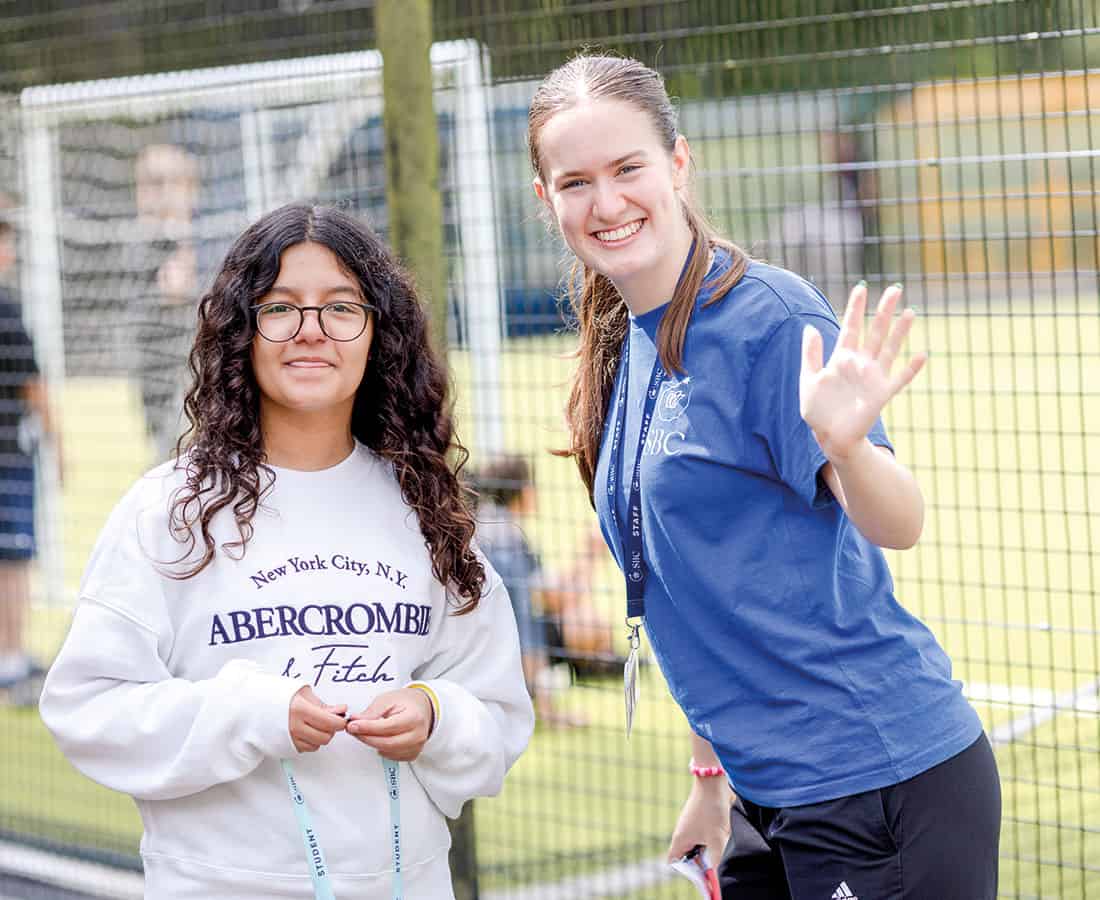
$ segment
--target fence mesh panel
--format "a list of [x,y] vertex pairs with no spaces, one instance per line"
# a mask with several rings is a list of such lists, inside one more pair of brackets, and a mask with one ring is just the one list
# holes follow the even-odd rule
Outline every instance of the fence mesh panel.
[[[565,445],[562,417],[573,342],[559,308],[565,250],[538,211],[524,141],[527,104],[541,76],[579,50],[596,48],[638,57],[663,72],[696,158],[695,194],[716,225],[755,256],[790,267],[817,282],[836,306],[861,277],[877,291],[897,281],[921,314],[910,344],[932,351],[929,368],[886,412],[892,439],[921,482],[929,505],[924,535],[916,549],[889,555],[899,599],[936,631],[995,745],[1004,788],[1001,897],[1073,898],[1100,895],[1100,639],[1097,587],[1100,478],[1090,463],[1100,454],[1100,180],[1100,5],[1096,1],[952,0],[900,3],[873,0],[436,0],[434,13],[436,108],[440,141],[450,348],[460,432],[478,470],[503,451],[527,460],[538,492],[537,509],[522,519],[530,543],[561,590],[542,592],[554,650],[539,687],[565,728],[543,722],[500,797],[475,804],[480,892],[490,897],[691,897],[662,865],[667,840],[689,786],[687,728],[653,664],[642,666],[642,712],[629,743],[623,737],[621,662],[626,649],[621,578],[594,536],[594,518],[571,464],[546,452]],[[63,440],[63,479],[34,426],[9,435],[35,467],[37,556],[12,577],[29,576],[28,650],[45,665],[63,639],[88,551],[112,506],[136,476],[167,454],[176,437],[195,303],[234,236],[267,208],[303,197],[347,205],[386,234],[383,98],[371,3],[355,0],[102,2],[0,4],[0,217],[14,225],[16,256],[0,280],[21,311]],[[136,871],[140,827],[132,802],[82,779],[60,756],[34,711],[34,679],[8,688],[0,713],[0,869],[29,877],[14,861],[33,848],[63,855],[42,880],[85,879],[82,861]]]

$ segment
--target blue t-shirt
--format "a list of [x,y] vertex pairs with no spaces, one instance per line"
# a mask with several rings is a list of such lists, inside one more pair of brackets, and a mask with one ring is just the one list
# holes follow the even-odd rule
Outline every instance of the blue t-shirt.
[[[682,374],[667,375],[658,396],[640,471],[644,558],[650,572],[645,590],[645,627],[660,667],[694,731],[711,742],[738,793],[761,806],[780,807],[819,802],[904,781],[966,749],[981,733],[981,721],[951,677],[951,663],[930,631],[898,603],[883,552],[856,530],[818,474],[826,459],[798,410],[802,331],[810,323],[824,336],[826,361],[840,330],[828,303],[814,287],[790,272],[754,262],[725,298],[707,307],[708,286],[701,291],[685,338]],[[629,377],[616,501],[619,523],[625,523],[645,394],[656,356],[656,332],[668,304],[630,321],[628,374],[620,365],[606,419],[593,491],[602,531],[622,569],[624,547],[608,506],[608,465],[621,378]],[[731,264],[728,255],[718,250],[707,281]],[[890,447],[880,421],[868,436],[874,444]]]

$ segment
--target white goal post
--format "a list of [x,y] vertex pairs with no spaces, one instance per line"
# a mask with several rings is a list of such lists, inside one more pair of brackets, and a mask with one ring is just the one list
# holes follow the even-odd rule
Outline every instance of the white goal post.
[[[204,173],[218,172],[208,205],[195,227],[204,235],[225,243],[260,214],[288,201],[313,199],[362,206],[366,196],[381,215],[385,191],[365,175],[367,164],[378,170],[379,147],[356,158],[358,148],[382,127],[382,54],[367,50],[325,56],[29,88],[20,97],[24,191],[24,261],[22,279],[26,317],[48,385],[58,391],[69,371],[99,371],[96,366],[126,368],[136,351],[125,346],[104,354],[105,362],[77,359],[66,343],[66,318],[76,316],[79,304],[68,288],[75,252],[92,226],[110,234],[125,234],[133,219],[130,162],[141,147],[169,133],[199,155]],[[484,452],[503,448],[500,372],[503,297],[496,204],[488,58],[477,41],[435,43],[430,51],[435,83],[434,101],[441,133],[441,183],[445,196],[452,308],[469,353],[474,445]],[[44,599],[55,603],[63,594],[60,493],[56,472],[45,472],[40,497]],[[103,315],[125,316],[105,290],[101,294]]]

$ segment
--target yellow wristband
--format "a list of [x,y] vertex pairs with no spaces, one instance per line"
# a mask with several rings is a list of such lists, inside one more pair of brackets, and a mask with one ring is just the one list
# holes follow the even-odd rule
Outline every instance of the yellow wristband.
[[412,682],[405,687],[419,690],[426,694],[429,700],[432,710],[432,718],[429,730],[429,738],[433,732],[439,717],[439,709],[440,705],[438,697],[434,690],[427,684],[420,682]]

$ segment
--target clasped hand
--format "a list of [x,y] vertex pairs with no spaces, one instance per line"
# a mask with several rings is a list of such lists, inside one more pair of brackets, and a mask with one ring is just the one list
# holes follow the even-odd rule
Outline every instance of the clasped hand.
[[851,292],[838,339],[827,365],[823,365],[823,341],[819,332],[811,326],[804,328],[800,382],[800,411],[829,460],[838,463],[846,461],[867,434],[890,399],[910,383],[925,364],[928,355],[921,353],[913,356],[904,368],[892,375],[891,370],[913,323],[915,312],[908,308],[895,321],[894,313],[902,292],[898,285],[888,288],[882,296],[866,337],[860,346],[867,301],[867,287],[861,283]]
[[337,732],[344,731],[377,751],[386,758],[400,762],[412,761],[418,757],[430,734],[433,712],[429,698],[423,691],[410,687],[380,694],[364,711],[348,716],[346,704],[334,705],[325,704],[308,685],[300,689],[291,700],[289,715],[289,729],[295,748],[302,753],[316,751],[330,742]]

